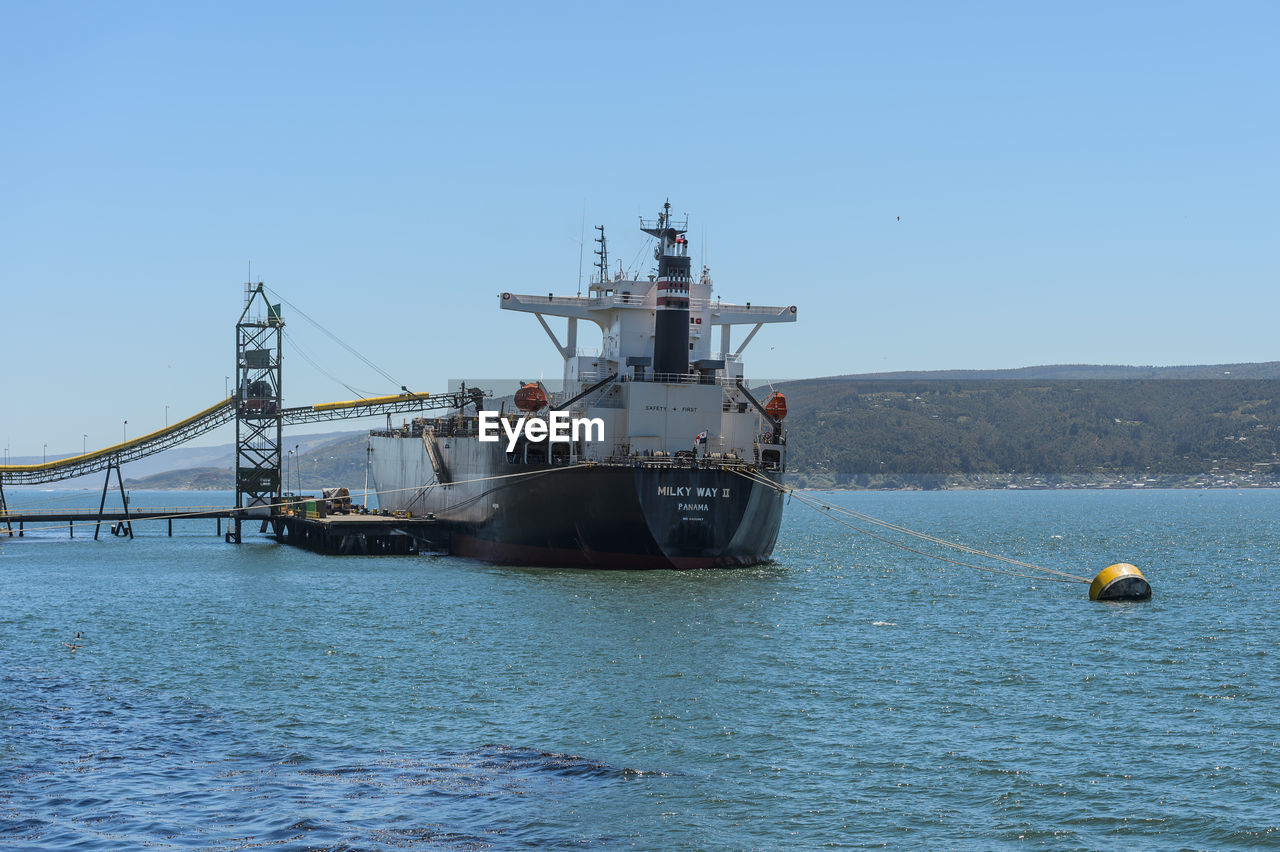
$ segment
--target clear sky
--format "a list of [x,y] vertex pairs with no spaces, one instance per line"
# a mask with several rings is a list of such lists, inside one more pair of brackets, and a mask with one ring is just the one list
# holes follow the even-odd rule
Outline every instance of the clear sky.
[[[442,390],[450,377],[559,376],[558,359],[532,317],[497,311],[498,292],[575,292],[583,226],[607,225],[612,256],[632,264],[642,247],[636,215],[653,216],[666,198],[689,218],[695,260],[705,258],[724,300],[799,305],[799,323],[762,330],[746,353],[749,376],[787,378],[900,369],[993,368],[1055,363],[1183,364],[1278,360],[1280,5],[1268,2],[550,4],[7,2],[0,4],[0,235],[5,392],[0,403],[0,439],[15,457],[101,446],[163,425],[221,399],[234,356],[234,328],[249,271],[411,389]],[[350,398],[350,393],[288,350],[294,343],[344,383],[379,394],[398,390],[287,309],[286,405]]]

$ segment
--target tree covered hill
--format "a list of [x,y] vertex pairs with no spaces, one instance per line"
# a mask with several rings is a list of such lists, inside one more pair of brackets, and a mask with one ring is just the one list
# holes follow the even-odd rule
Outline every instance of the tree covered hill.
[[[365,487],[366,431],[338,433],[332,440],[313,443],[296,455],[290,455],[287,451],[292,445],[286,436],[286,454],[284,464],[284,491],[297,491],[300,479],[303,491],[317,492],[322,487],[345,486],[354,492]],[[235,487],[231,466],[221,467],[203,467],[179,469],[125,480],[126,488],[161,490],[231,490]]]
[[783,385],[792,414],[787,418],[790,470],[831,479],[831,484],[854,484],[882,474],[925,476],[992,474],[1083,475],[1200,474],[1218,471],[1269,473],[1272,463],[1280,462],[1280,378],[1225,378],[1219,369],[1218,378],[1066,379],[904,379],[842,377],[801,381]]
[[1012,369],[980,370],[973,369],[857,374],[815,379],[809,381],[827,381],[843,379],[898,381],[969,380],[1064,380],[1213,379],[1280,379],[1280,361],[1270,362],[1180,366],[1081,365],[1046,365]]
[[[1280,483],[1280,362],[1170,367],[1060,365],[1013,370],[878,374],[808,379],[777,385],[788,397],[789,470],[796,484],[818,487],[935,487],[985,481],[993,476],[1097,478],[1100,482],[1148,477],[1185,478],[1183,482],[1160,480],[1158,484]],[[364,488],[366,433],[357,430],[315,444],[286,461],[287,490],[296,490],[300,472],[304,491],[342,484],[354,491]],[[171,472],[126,483],[133,488],[232,488],[230,467]]]

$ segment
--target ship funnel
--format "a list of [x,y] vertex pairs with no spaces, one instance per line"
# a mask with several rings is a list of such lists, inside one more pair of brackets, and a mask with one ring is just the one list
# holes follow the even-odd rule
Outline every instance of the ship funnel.
[[658,261],[657,292],[653,370],[657,381],[674,374],[689,373],[689,343],[691,260],[688,254],[687,222],[675,224],[671,218],[669,201],[655,222],[642,220],[642,230],[659,241],[654,255]]

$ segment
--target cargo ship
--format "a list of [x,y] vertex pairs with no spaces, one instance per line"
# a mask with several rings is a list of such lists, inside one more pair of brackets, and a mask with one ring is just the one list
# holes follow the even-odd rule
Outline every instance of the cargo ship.
[[[796,321],[796,306],[735,305],[715,298],[708,268],[693,278],[686,220],[675,222],[668,202],[655,220],[640,219],[641,230],[653,240],[656,269],[643,276],[610,269],[603,227],[598,227],[598,262],[586,296],[500,294],[499,309],[535,315],[563,362],[563,388],[553,394],[540,382],[522,382],[510,400],[496,401],[481,388],[469,390],[470,403],[442,417],[422,418],[370,433],[370,472],[381,510],[435,519],[447,536],[450,553],[497,563],[629,569],[743,566],[770,560],[781,522],[783,498],[777,487],[786,471],[785,397],[749,390],[741,355],[764,325]],[[577,343],[580,322],[594,322],[602,335],[599,352],[583,355]],[[731,332],[734,326],[751,327],[734,349]],[[562,341],[547,318],[564,319]]]

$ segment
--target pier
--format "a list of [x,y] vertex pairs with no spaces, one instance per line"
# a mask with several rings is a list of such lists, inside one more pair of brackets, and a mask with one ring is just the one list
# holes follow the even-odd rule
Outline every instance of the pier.
[[340,555],[413,555],[447,550],[449,537],[446,528],[434,518],[402,517],[372,514],[320,514],[301,510],[302,500],[266,517],[258,514],[247,517],[242,509],[200,507],[166,507],[160,510],[128,510],[98,511],[91,509],[49,509],[9,512],[0,517],[0,536],[25,537],[28,523],[41,532],[59,529],[65,523],[69,538],[74,538],[77,526],[94,525],[93,539],[99,539],[103,523],[109,524],[108,531],[114,537],[133,538],[133,524],[163,521],[171,538],[175,521],[215,521],[214,534],[230,541],[231,523],[223,530],[223,520],[258,520],[260,532],[272,534],[276,541],[319,552]]
[[[24,537],[28,525],[65,525],[73,538],[78,525],[94,524],[94,539],[99,538],[102,523],[110,523],[112,535],[133,539],[133,523],[165,520],[171,536],[174,520],[215,520],[216,533],[232,543],[241,543],[244,522],[259,522],[259,530],[282,542],[330,553],[417,553],[437,549],[445,539],[433,519],[364,515],[309,516],[292,511],[282,493],[283,433],[284,426],[387,415],[456,409],[481,401],[485,394],[474,388],[440,394],[416,393],[402,387],[402,394],[285,408],[282,400],[283,328],[281,305],[269,303],[263,282],[246,284],[244,308],[236,325],[235,394],[195,414],[159,430],[111,446],[37,464],[0,464],[0,536]],[[188,442],[234,420],[235,426],[235,506],[224,507],[163,508],[152,511],[131,509],[123,484],[122,465]],[[95,473],[105,473],[98,509],[9,511],[5,494],[6,486],[43,485]],[[121,510],[106,510],[107,494],[118,490]]]
[[278,541],[320,552],[339,555],[408,555],[447,551],[448,533],[434,518],[404,518],[376,515],[338,515],[321,518],[292,515],[280,515],[271,520]]
[[173,521],[215,520],[215,535],[223,536],[223,520],[235,518],[236,510],[232,508],[186,507],[168,507],[155,511],[130,511],[127,506],[122,510],[107,511],[88,509],[39,509],[0,513],[0,536],[25,537],[27,524],[35,525],[37,529],[46,530],[66,523],[70,538],[75,538],[76,526],[86,526],[91,522],[95,526],[93,538],[98,539],[103,523],[111,523],[110,531],[112,535],[133,538],[133,523],[156,521],[167,521],[168,535],[173,536]]

